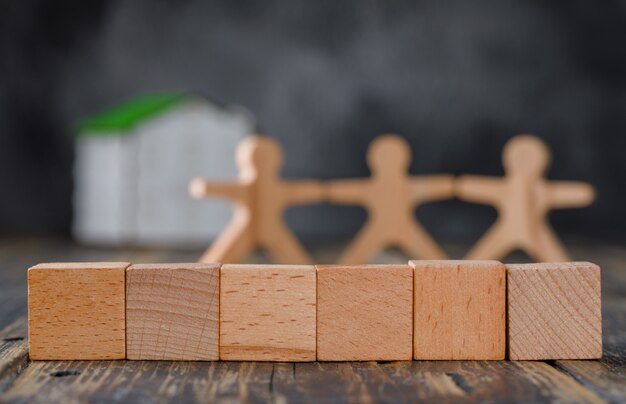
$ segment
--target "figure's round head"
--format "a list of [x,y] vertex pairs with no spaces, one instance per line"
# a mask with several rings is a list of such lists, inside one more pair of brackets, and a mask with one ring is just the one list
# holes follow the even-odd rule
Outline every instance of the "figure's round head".
[[236,159],[240,170],[247,170],[252,168],[256,171],[273,172],[277,172],[281,167],[283,160],[283,154],[280,145],[277,141],[270,137],[262,135],[252,135],[243,140],[238,146],[236,154]]
[[401,136],[392,134],[386,134],[378,137],[370,144],[367,154],[367,161],[371,171],[381,170],[384,167],[390,170],[407,170],[411,162],[411,154],[410,147],[406,141]]
[[503,157],[503,163],[504,167],[507,172],[526,172],[530,174],[539,175],[543,174],[548,167],[551,158],[551,154],[545,143],[537,137],[532,135],[518,135],[507,142],[504,148]]

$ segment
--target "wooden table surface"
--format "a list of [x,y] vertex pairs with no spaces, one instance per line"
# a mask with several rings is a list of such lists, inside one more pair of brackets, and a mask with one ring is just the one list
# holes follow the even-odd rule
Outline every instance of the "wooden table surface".
[[[611,247],[582,243],[570,245],[575,259],[593,261],[602,266],[604,358],[598,361],[548,361],[540,362],[480,361],[308,363],[106,361],[28,361],[26,308],[27,304],[26,269],[36,263],[50,261],[73,261],[190,262],[198,257],[199,251],[177,251],[122,249],[102,249],[79,247],[66,241],[33,239],[0,239],[0,402],[182,402],[191,401],[302,402],[404,402],[429,401],[470,402],[474,401],[517,402],[626,402],[626,248]],[[326,247],[312,252],[322,262],[333,262],[340,247]],[[377,258],[377,262],[406,262],[406,258],[397,253],[385,253]],[[459,258],[464,249],[445,246]],[[260,257],[254,256],[250,262],[260,262]]]

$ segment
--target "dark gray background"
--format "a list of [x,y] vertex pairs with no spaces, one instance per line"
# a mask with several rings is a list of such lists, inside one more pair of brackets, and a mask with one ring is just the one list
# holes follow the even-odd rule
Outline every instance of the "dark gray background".
[[[103,1],[2,1],[0,11],[0,234],[70,234],[73,159],[71,127],[78,119],[142,92],[181,90],[198,91],[224,103],[241,103],[257,116],[259,129],[278,137],[287,151],[285,176],[329,178],[368,175],[364,157],[368,142],[381,132],[396,132],[408,137],[414,152],[413,173],[464,173],[501,174],[500,150],[508,138],[519,133],[538,133],[554,151],[553,178],[591,180],[600,192],[593,208],[557,212],[550,217],[561,233],[610,240],[626,239],[624,207],[626,162],[626,1],[618,1],[332,1]],[[451,241],[476,239],[496,216],[490,208],[450,201],[419,208],[417,214],[437,238]],[[365,218],[363,210],[329,205],[291,209],[287,218],[301,236],[314,238],[352,235]]]

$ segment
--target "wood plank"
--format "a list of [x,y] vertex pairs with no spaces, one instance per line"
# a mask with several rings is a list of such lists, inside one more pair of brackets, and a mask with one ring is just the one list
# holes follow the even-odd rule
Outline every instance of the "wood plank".
[[509,359],[514,360],[588,359],[595,359],[602,357],[602,327],[600,285],[600,268],[596,265],[585,262],[566,263],[511,264],[507,265]]
[[410,265],[414,268],[414,359],[421,360],[503,360],[505,356],[506,330],[506,270],[503,264],[497,261],[410,261]]
[[[380,401],[380,395],[376,394],[372,397],[368,392],[367,386],[363,383],[361,379],[354,370],[352,363],[346,362],[317,362],[306,364],[296,364],[294,377],[303,395],[309,398],[309,402],[315,403],[334,402],[373,402]],[[372,362],[364,362],[365,366]]]
[[[455,402],[576,402],[584,403],[605,402],[601,398],[562,373],[543,363],[530,362],[480,361],[449,361],[421,362],[401,361],[395,362],[322,362],[296,364],[294,379],[298,387],[297,394],[282,396],[289,398],[304,395],[311,402],[430,402],[434,401]],[[275,378],[273,391],[283,391],[284,386],[277,385]]]
[[115,263],[56,263],[40,264],[30,268],[28,272],[28,288],[29,300],[28,313],[29,335],[29,354],[31,359],[36,360],[58,359],[62,360],[83,359],[125,359],[125,270],[129,263],[117,262]]
[[296,366],[303,364],[311,364],[311,362],[307,362],[303,363],[273,363],[269,386],[270,398],[269,402],[284,403],[292,402],[301,403],[312,402],[312,398],[306,394],[298,380],[296,378]]
[[131,265],[126,271],[126,358],[134,360],[219,360],[219,276],[220,264],[188,263],[190,264],[141,264]]
[[[119,397],[121,401],[132,402],[267,402],[271,395],[269,388],[272,376],[272,363],[226,362],[165,362],[157,361],[137,362],[126,362],[127,386],[121,385],[106,393],[112,396]],[[129,367],[128,364],[141,364],[140,368]],[[87,397],[91,400],[92,395]]]
[[316,356],[316,273],[314,265],[231,265],[223,264],[221,270],[220,303],[220,360],[294,361],[314,361]]
[[560,360],[555,362],[555,367],[563,371],[585,386],[594,391],[599,395],[613,402],[623,402],[626,397],[626,335],[623,331],[626,327],[626,299],[603,302],[604,348],[604,357],[597,361],[569,360]]
[[341,402],[407,402],[440,400],[450,402],[510,401],[543,403],[555,402],[601,403],[605,401],[596,394],[577,383],[570,377],[541,362],[469,362],[455,361],[378,363],[374,362],[352,363],[347,362],[282,364],[274,363],[222,362],[103,361],[42,361],[33,363],[15,382],[2,398],[6,402],[27,403],[42,397],[51,403],[120,401],[131,402]]
[[382,370],[377,362],[360,361],[362,362],[330,362],[296,363],[293,369],[293,373],[285,384],[282,379],[278,379],[276,368],[273,384],[274,397],[278,400],[284,399],[288,402],[309,402],[313,403],[330,402],[414,402],[415,393],[407,396],[397,390],[396,382]]
[[400,402],[412,402],[415,398],[414,394],[408,395],[398,387],[398,383],[386,372],[378,362],[352,362],[350,365],[355,375],[360,386],[358,393],[358,397],[359,401],[372,402],[378,402],[382,401],[391,403]]
[[412,356],[413,300],[413,270],[407,265],[372,265],[350,266],[320,265],[316,267],[318,272],[317,357],[319,361],[382,360],[410,360]]
[[397,391],[407,398],[407,402],[423,401],[468,402],[526,402],[541,403],[564,402],[589,403],[601,403],[606,401],[565,374],[542,362],[476,361],[415,361],[383,363],[379,365],[395,383]]
[[27,321],[26,317],[22,317],[17,320],[0,331],[0,393],[2,393],[8,386],[28,365]]
[[233,362],[122,361],[38,361],[31,364],[13,384],[1,400],[14,403],[29,403],[45,397],[47,403],[88,402],[108,402],[113,401],[134,402],[268,402],[273,395],[270,388],[274,363]]

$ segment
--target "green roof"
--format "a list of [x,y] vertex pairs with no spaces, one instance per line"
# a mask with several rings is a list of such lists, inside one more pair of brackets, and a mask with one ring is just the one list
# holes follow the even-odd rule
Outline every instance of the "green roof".
[[76,126],[75,132],[78,136],[89,135],[124,134],[130,131],[143,121],[158,115],[176,105],[188,97],[186,93],[158,93],[143,95],[132,99],[110,108],[99,114],[81,120]]

